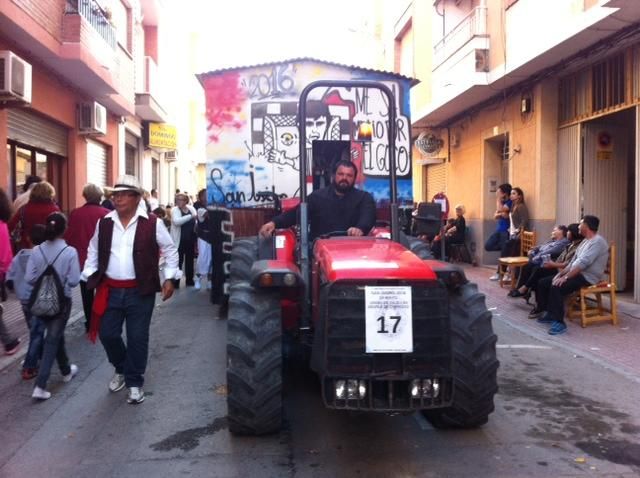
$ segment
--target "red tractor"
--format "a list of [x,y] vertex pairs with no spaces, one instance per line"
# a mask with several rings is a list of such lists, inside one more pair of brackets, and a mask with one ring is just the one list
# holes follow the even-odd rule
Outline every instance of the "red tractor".
[[[486,308],[484,297],[457,266],[429,259],[431,254],[421,242],[400,232],[399,228],[395,166],[395,107],[389,107],[390,189],[390,219],[386,235],[377,228],[367,237],[345,237],[341,233],[329,234],[309,243],[306,196],[307,165],[304,141],[300,142],[300,188],[299,225],[294,229],[278,230],[272,238],[251,237],[235,239],[231,253],[227,348],[228,421],[233,434],[258,435],[279,431],[282,423],[282,397],[284,344],[293,341],[308,349],[309,367],[319,375],[324,405],[336,409],[395,413],[420,411],[437,427],[471,428],[484,424],[493,410],[497,383],[496,337],[492,328],[492,314]],[[364,81],[318,81],[306,86],[300,97],[298,118],[306,118],[306,103],[309,92],[318,87],[350,88],[355,87],[378,88],[386,95],[389,105],[396,105],[392,92],[382,83]],[[299,121],[300,138],[305,138],[305,121]]]

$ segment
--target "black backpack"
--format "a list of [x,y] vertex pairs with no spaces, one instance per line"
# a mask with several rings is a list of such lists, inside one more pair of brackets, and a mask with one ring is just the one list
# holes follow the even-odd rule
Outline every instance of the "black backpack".
[[44,318],[53,318],[61,312],[64,298],[64,291],[61,279],[53,266],[57,259],[68,246],[65,246],[56,256],[53,262],[49,263],[41,248],[39,249],[48,265],[38,278],[29,298],[28,309],[33,316]]

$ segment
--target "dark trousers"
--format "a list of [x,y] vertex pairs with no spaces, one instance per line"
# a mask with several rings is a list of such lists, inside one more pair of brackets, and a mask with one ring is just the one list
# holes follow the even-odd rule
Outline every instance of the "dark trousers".
[[181,240],[178,248],[179,260],[179,269],[182,269],[184,263],[185,268],[184,272],[185,276],[186,285],[194,285],[194,241],[185,241]]
[[64,332],[71,310],[71,299],[67,298],[63,303],[62,311],[57,316],[44,320],[38,317],[33,317],[32,322],[32,328],[42,328],[46,330],[46,335],[44,341],[42,357],[35,385],[43,389],[46,387],[54,361],[57,361],[60,371],[64,375],[68,375],[70,372],[69,360],[66,351],[64,337]]
[[565,283],[560,286],[554,286],[552,283],[554,276],[546,277],[538,281],[536,292],[536,299],[538,310],[546,310],[554,321],[564,322],[564,300],[566,296],[576,291],[585,286],[589,285],[589,282],[580,274],[575,277],[568,279]]
[[557,269],[549,269],[541,267],[529,262],[521,271],[517,287],[525,286],[529,289],[535,291],[537,287],[538,281],[545,277],[553,276],[557,273]]
[[91,312],[94,298],[95,294],[95,289],[87,289],[87,283],[84,281],[79,281],[80,289],[83,306],[83,309],[85,317],[85,330],[88,331],[91,317]]
[[[139,387],[143,386],[148,356],[149,331],[150,323],[155,301],[155,294],[139,295],[137,288],[110,288],[107,310],[101,319],[99,336],[107,355],[109,361],[114,367],[117,374],[124,374],[126,387]],[[122,337],[123,322],[125,324],[127,340],[126,347]]]
[[44,340],[46,325],[45,321],[39,320],[32,316],[26,304],[22,304],[22,307],[25,318],[29,324],[29,343],[27,353],[26,353],[23,365],[23,369],[30,368],[37,368],[43,354]]
[[504,245],[507,241],[509,237],[507,231],[496,231],[491,234],[485,243],[484,247],[486,251],[501,251]]
[[520,238],[509,238],[504,244],[501,250],[501,257],[512,257],[520,255]]

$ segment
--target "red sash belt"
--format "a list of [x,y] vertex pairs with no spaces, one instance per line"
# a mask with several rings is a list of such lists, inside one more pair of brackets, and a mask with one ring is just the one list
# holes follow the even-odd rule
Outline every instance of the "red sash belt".
[[106,277],[97,285],[91,313],[90,328],[88,333],[88,337],[91,342],[95,343],[99,332],[101,319],[107,309],[109,296],[109,292],[111,288],[132,288],[137,287],[137,282],[135,279],[127,280],[117,280]]

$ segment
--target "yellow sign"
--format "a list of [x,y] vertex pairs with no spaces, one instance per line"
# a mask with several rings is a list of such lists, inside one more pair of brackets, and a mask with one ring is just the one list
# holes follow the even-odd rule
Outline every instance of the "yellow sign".
[[149,123],[149,139],[148,143],[149,147],[153,148],[173,150],[177,150],[177,130],[175,126],[162,123]]

